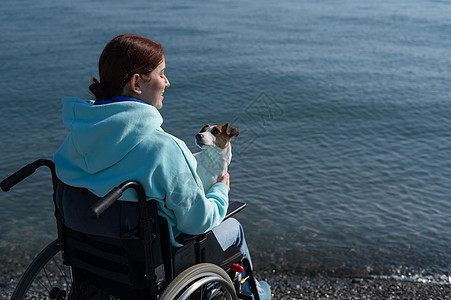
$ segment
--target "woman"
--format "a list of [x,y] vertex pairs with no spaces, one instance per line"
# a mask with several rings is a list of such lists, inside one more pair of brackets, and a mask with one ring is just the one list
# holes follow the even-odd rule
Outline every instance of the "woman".
[[[54,155],[58,178],[69,186],[86,188],[98,196],[102,196],[122,182],[128,180],[137,180],[144,186],[147,199],[154,199],[158,201],[159,213],[168,220],[171,241],[174,247],[182,246],[175,240],[180,233],[197,234],[212,230],[224,250],[231,246],[238,246],[245,257],[250,259],[242,228],[238,221],[229,219],[222,223],[228,207],[229,175],[227,174],[205,194],[200,180],[196,172],[196,161],[192,154],[182,141],[164,131],[161,127],[163,121],[158,109],[162,109],[165,89],[171,86],[165,74],[165,65],[164,52],[161,44],[137,35],[120,35],[107,44],[99,59],[99,81],[94,78],[90,90],[96,96],[96,101],[87,101],[77,98],[63,98],[63,121],[70,132],[63,144]],[[80,204],[67,200],[62,211],[69,226],[79,231],[118,236],[130,220],[121,221],[117,230],[108,226],[99,227],[79,218],[75,212]],[[120,200],[124,201],[137,202],[136,196],[132,190],[126,190]],[[270,295],[269,286],[262,281],[262,299],[268,299]]]

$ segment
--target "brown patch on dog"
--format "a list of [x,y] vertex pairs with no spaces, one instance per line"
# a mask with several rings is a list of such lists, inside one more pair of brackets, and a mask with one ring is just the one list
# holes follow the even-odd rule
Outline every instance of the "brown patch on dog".
[[234,137],[238,136],[241,133],[237,129],[232,127],[229,123],[225,123],[227,124],[220,126],[222,125],[216,126],[211,131],[211,133],[216,137],[216,141],[215,143],[217,147],[224,149],[228,147],[229,145],[230,140]]

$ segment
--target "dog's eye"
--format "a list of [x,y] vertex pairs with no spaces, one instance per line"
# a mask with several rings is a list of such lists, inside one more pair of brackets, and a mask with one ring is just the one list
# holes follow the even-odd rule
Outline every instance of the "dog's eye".
[[220,132],[217,128],[213,128],[211,131],[211,133],[215,135],[220,133]]
[[200,131],[201,132],[205,132],[210,126],[211,128],[211,126],[207,124],[207,125],[204,126]]

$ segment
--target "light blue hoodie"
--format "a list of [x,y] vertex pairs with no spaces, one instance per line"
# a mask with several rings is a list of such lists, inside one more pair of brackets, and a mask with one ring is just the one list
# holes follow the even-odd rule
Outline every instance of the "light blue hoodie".
[[[202,184],[196,172],[197,162],[184,142],[165,132],[161,127],[163,120],[157,109],[150,105],[133,101],[127,101],[93,106],[94,102],[72,97],[63,99],[63,122],[70,132],[62,145],[54,155],[57,176],[62,181],[71,186],[87,188],[96,195],[101,197],[126,180],[137,180],[143,185],[148,199],[156,199],[159,204],[159,213],[168,220],[173,246],[181,246],[174,240],[179,233],[198,234],[205,232],[218,225],[224,219],[228,206],[228,190],[224,183],[216,183],[205,196]],[[137,201],[136,193],[129,188],[120,199],[124,201]]]

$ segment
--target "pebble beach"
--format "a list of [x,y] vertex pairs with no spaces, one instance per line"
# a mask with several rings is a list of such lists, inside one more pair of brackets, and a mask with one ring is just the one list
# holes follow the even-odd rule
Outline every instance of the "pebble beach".
[[[444,299],[451,299],[451,283],[447,284],[428,282],[417,282],[406,280],[384,279],[332,277],[321,275],[305,275],[272,268],[268,269],[258,269],[256,273],[258,279],[267,281],[271,285],[274,299],[376,299],[429,299],[433,300]],[[31,256],[25,253],[23,257],[0,258],[0,299],[10,299],[12,293],[22,273],[31,260]]]
[[391,279],[373,279],[351,278],[335,278],[319,276],[304,276],[295,274],[283,273],[275,273],[261,276],[271,284],[273,292],[273,299],[377,299],[451,299],[451,285],[406,281]]
[[[265,279],[271,285],[273,293],[273,299],[377,299],[451,299],[451,286],[447,285],[430,283],[423,283],[385,279],[385,280],[360,279],[313,277],[309,277],[293,274],[268,274],[260,277]],[[0,275],[0,299],[9,299],[20,275],[15,272],[8,272]]]

